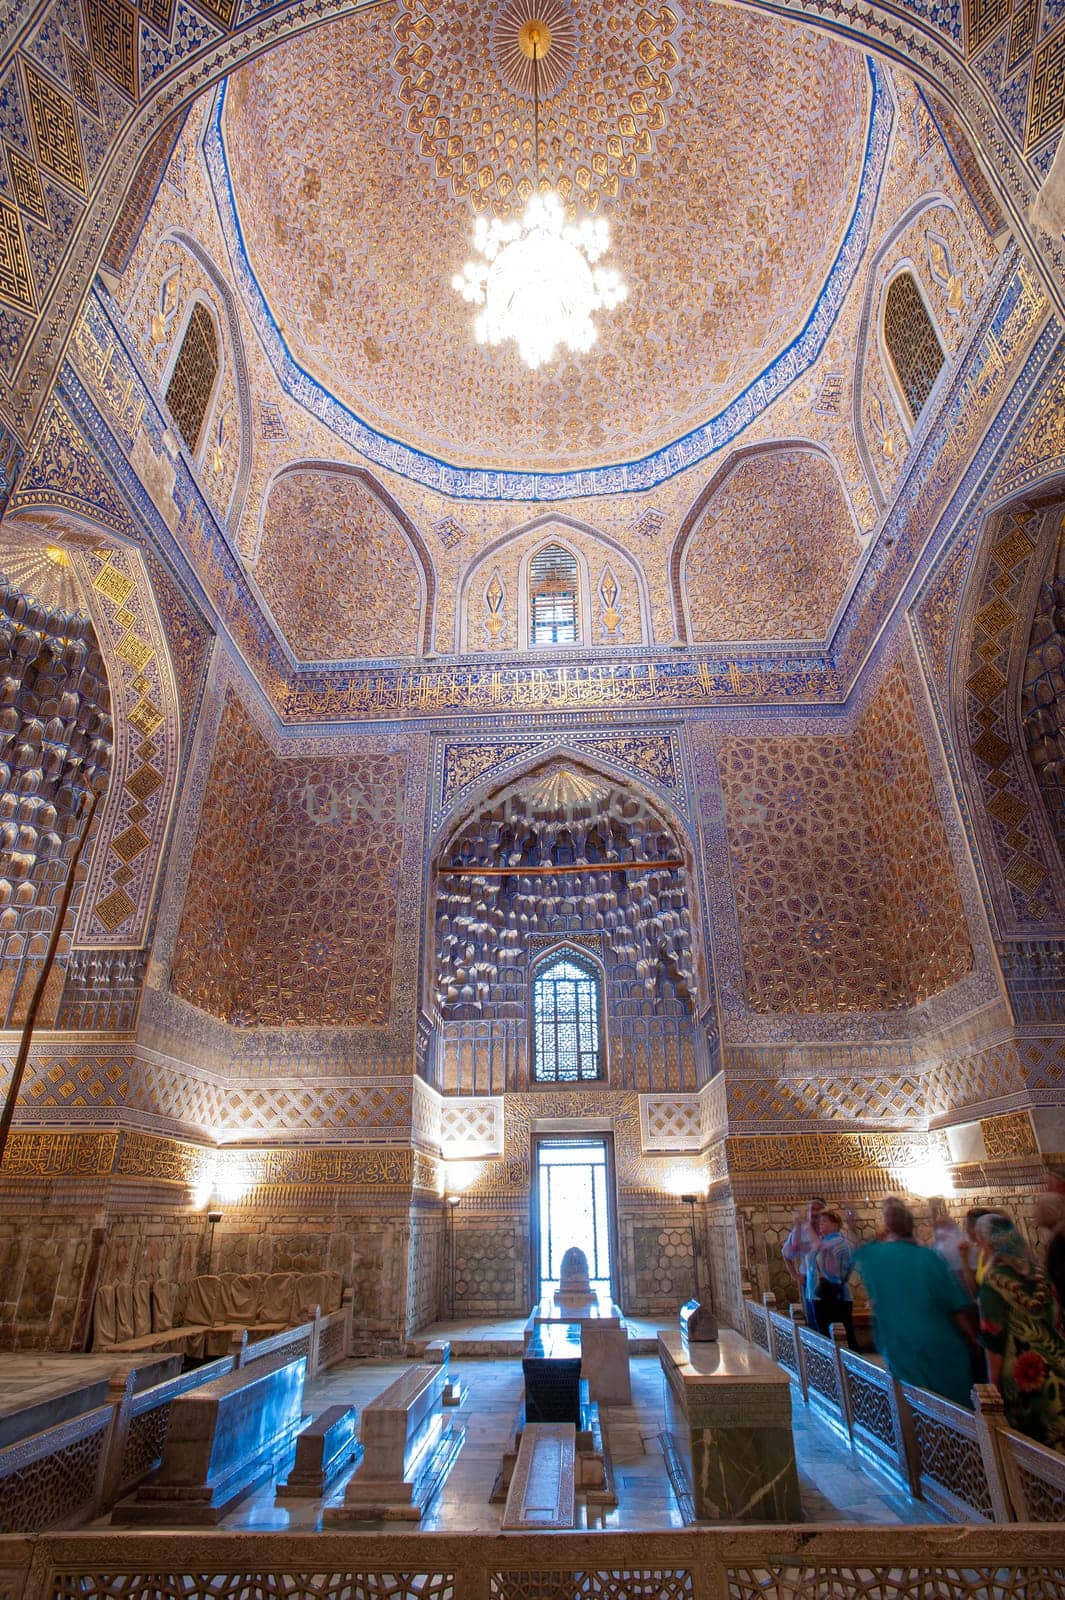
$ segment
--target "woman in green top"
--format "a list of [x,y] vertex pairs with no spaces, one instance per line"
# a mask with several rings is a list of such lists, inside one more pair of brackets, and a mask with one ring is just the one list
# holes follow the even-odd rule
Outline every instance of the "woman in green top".
[[979,1292],[981,1339],[987,1349],[990,1381],[1000,1390],[1010,1426],[1039,1442],[1065,1454],[1065,1341],[1056,1329],[1056,1302],[1051,1288],[1022,1235],[1007,1218],[990,1213],[976,1221],[975,1232],[987,1264]]
[[882,1237],[857,1246],[853,1266],[862,1278],[872,1307],[874,1344],[895,1379],[931,1391],[972,1410],[970,1350],[976,1342],[965,1320],[967,1295],[940,1255],[915,1241],[913,1214],[901,1200],[889,1198],[881,1203]]

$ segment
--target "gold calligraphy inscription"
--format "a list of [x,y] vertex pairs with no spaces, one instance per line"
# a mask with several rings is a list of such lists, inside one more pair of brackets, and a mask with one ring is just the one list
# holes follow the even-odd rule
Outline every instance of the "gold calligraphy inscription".
[[410,1186],[414,1178],[414,1152],[409,1148],[389,1148],[358,1149],[342,1147],[275,1149],[245,1153],[245,1172],[253,1188],[283,1186],[338,1185]]
[[9,1175],[49,1178],[60,1175],[86,1177],[106,1176],[111,1173],[119,1137],[118,1132],[87,1132],[17,1131],[10,1136],[4,1159],[4,1172]]
[[1018,1156],[1038,1155],[1038,1147],[1029,1115],[1025,1110],[979,1120],[987,1157],[992,1160]]
[[836,677],[821,663],[812,662],[808,668],[772,664],[740,673],[733,664],[701,661],[645,662],[559,666],[555,668],[434,668],[356,673],[344,678],[290,689],[281,702],[285,717],[291,720],[342,721],[373,714],[429,715],[447,711],[548,711],[675,704],[685,706],[740,699],[770,699],[787,696],[790,702],[813,701],[836,692]]
[[888,1169],[897,1172],[926,1163],[929,1159],[948,1155],[943,1135],[901,1132],[896,1134],[831,1134],[747,1136],[731,1137],[726,1140],[727,1162],[730,1173],[877,1171]]
[[138,1132],[126,1131],[122,1136],[115,1168],[116,1173],[123,1176],[149,1177],[159,1180],[193,1187],[213,1159],[213,1151],[197,1145]]

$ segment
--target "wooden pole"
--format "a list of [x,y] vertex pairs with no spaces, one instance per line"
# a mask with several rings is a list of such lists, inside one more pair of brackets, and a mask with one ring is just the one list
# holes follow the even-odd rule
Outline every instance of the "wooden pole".
[[581,864],[571,863],[556,865],[477,866],[443,866],[438,869],[440,875],[475,877],[492,876],[550,876],[595,873],[626,873],[666,869],[682,869],[685,863],[677,858],[635,862],[590,862]]
[[12,1076],[7,1088],[3,1110],[0,1120],[0,1167],[3,1166],[10,1130],[27,1061],[36,1017],[54,961],[73,890],[77,868],[93,822],[101,790],[93,789],[82,829],[69,864],[67,879],[51,933],[48,948],[28,1006]]

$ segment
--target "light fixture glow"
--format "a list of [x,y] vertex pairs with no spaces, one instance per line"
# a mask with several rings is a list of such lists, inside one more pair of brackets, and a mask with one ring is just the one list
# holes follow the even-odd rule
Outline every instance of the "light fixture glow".
[[900,1170],[899,1175],[911,1193],[923,1198],[951,1195],[955,1190],[951,1166],[941,1157],[932,1157],[925,1161]]
[[512,338],[526,364],[534,371],[553,358],[560,344],[577,353],[589,350],[598,336],[592,313],[612,309],[627,297],[627,288],[617,272],[597,265],[610,244],[609,226],[601,217],[569,225],[562,202],[552,189],[531,196],[521,221],[477,218],[473,245],[483,259],[467,262],[462,273],[453,276],[452,285],[470,303],[483,308],[473,324],[478,343],[496,346]]

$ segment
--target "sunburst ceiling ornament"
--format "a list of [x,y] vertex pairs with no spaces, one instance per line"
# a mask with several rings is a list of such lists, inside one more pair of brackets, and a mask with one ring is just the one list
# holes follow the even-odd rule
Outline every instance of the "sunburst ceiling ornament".
[[16,590],[37,600],[51,609],[87,615],[87,608],[77,575],[71,563],[69,551],[62,546],[28,541],[24,543],[5,540],[0,542],[0,575]]
[[492,22],[489,45],[492,61],[503,84],[529,101],[534,95],[534,48],[536,52],[540,94],[546,101],[564,91],[572,76],[582,43],[582,35],[577,17],[565,0],[510,0],[495,12]]
[[464,0],[401,0],[391,31],[397,43],[391,62],[393,89],[402,111],[404,128],[422,158],[454,197],[497,216],[519,216],[534,189],[532,26],[537,26],[539,91],[543,104],[543,168],[566,205],[593,213],[635,179],[664,131],[683,71],[681,47],[685,23],[680,3],[646,5],[640,0],[616,0],[608,7],[595,0],[503,0],[503,4],[472,7]]
[[570,768],[560,767],[543,776],[529,790],[529,800],[538,813],[572,813],[590,808],[601,802],[607,792],[602,785]]
[[[601,218],[570,225],[559,195],[539,178],[540,189],[531,196],[520,221],[477,218],[473,244],[481,259],[469,261],[451,282],[468,302],[483,308],[474,323],[477,341],[494,347],[513,339],[526,365],[534,371],[553,358],[560,344],[577,354],[589,351],[598,336],[592,313],[614,308],[627,297],[627,288],[617,272],[597,265],[610,243],[608,224]],[[507,8],[509,28],[520,22],[515,43],[516,55],[530,58],[533,92],[535,174],[542,173],[540,130],[540,62],[553,54],[553,38],[549,22],[536,13],[526,15],[533,0],[512,0]]]

